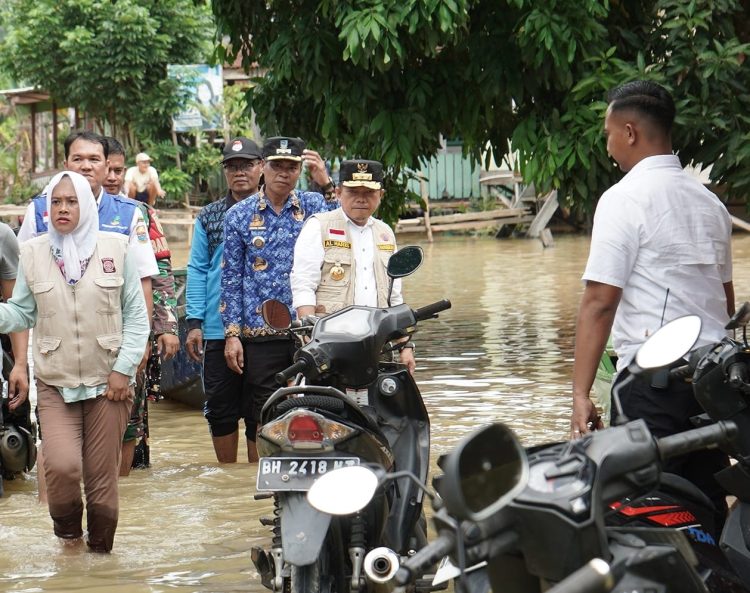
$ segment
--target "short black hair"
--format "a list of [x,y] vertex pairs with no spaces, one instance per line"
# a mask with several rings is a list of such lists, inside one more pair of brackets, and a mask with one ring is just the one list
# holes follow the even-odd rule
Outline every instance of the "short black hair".
[[613,89],[608,93],[607,98],[611,112],[629,110],[635,111],[639,114],[647,118],[658,127],[667,135],[670,135],[676,112],[674,101],[668,90],[654,82],[642,80],[635,80],[621,85]]
[[126,153],[124,148],[120,141],[113,137],[109,136],[103,136],[106,142],[108,147],[108,152],[107,156],[114,155],[121,155],[125,158]]
[[64,151],[66,160],[69,158],[70,148],[73,143],[79,139],[94,143],[98,143],[102,145],[104,153],[104,157],[108,158],[109,154],[109,150],[107,142],[103,136],[94,132],[86,130],[84,131],[76,131],[69,134],[64,141]]

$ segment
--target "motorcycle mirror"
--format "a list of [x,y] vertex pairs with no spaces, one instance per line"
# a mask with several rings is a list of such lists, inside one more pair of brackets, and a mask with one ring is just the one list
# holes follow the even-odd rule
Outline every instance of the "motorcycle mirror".
[[729,330],[733,330],[741,327],[745,327],[750,321],[750,302],[745,301],[731,318],[729,322],[725,325],[725,329]]
[[663,368],[668,366],[681,358],[691,350],[700,335],[702,320],[698,315],[686,315],[673,320],[659,328],[655,333],[650,336],[637,352],[634,361],[629,368],[631,374],[638,374],[646,371]]
[[333,515],[345,515],[352,514],[362,509],[372,500],[379,482],[379,477],[375,472],[365,466],[350,466],[337,469],[323,475],[314,482],[307,494],[308,500],[313,507],[322,512]]
[[288,307],[283,303],[274,299],[270,299],[263,302],[261,306],[261,314],[264,321],[269,327],[278,331],[288,330],[291,327],[292,317]]
[[410,275],[419,268],[423,261],[423,251],[421,247],[417,246],[407,246],[400,249],[389,258],[387,269],[388,276],[392,278],[401,278]]
[[457,448],[446,456],[444,464],[445,476],[441,483],[440,493],[449,512],[457,518],[475,521],[481,521],[496,513],[525,488],[529,473],[528,460],[525,452],[513,432],[503,424],[493,424],[483,428],[462,441]]

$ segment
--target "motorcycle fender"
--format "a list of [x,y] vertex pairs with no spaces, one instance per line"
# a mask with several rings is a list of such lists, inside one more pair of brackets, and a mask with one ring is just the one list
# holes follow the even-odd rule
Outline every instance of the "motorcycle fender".
[[311,506],[307,500],[306,492],[291,492],[279,496],[281,515],[281,530],[283,557],[286,562],[296,566],[303,566],[311,564],[317,560],[328,530],[331,520],[331,516],[321,512]]

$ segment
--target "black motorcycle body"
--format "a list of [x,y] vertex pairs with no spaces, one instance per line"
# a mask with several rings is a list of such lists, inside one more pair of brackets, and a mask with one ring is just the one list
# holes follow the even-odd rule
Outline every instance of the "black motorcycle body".
[[450,302],[444,301],[415,311],[405,305],[382,308],[351,306],[315,321],[306,344],[295,353],[295,365],[278,374],[279,381],[304,377],[304,383],[278,389],[263,406],[257,440],[259,463],[257,487],[261,497],[274,497],[274,517],[262,521],[272,528],[273,538],[270,549],[254,548],[253,559],[265,586],[273,590],[312,593],[320,591],[378,591],[383,583],[369,577],[364,565],[375,564],[381,572],[395,571],[400,557],[427,543],[421,518],[423,492],[413,484],[401,483],[381,488],[367,507],[348,517],[332,517],[313,508],[304,496],[316,478],[338,467],[373,463],[389,471],[409,470],[426,481],[429,463],[430,425],[426,408],[414,379],[403,364],[382,360],[381,354],[389,342],[413,335],[418,322],[450,307]]
[[[10,411],[7,398],[0,397],[0,498],[4,495],[3,480],[9,480],[13,479],[23,472],[28,472],[34,467],[36,460],[36,424],[31,421],[31,406],[28,399],[13,411]],[[3,380],[7,382],[9,375],[14,363],[9,351],[9,341],[3,340],[3,357],[2,368]]]
[[[525,451],[529,471],[522,490],[498,507],[484,500],[473,505],[487,510],[484,514],[470,513],[472,490],[468,485],[485,476],[485,489],[502,496],[506,489],[489,477],[495,466],[488,461],[485,468],[462,462],[496,446],[480,432],[440,461],[446,472],[435,483],[446,504],[434,517],[441,536],[406,564],[398,580],[407,582],[410,571],[431,560],[437,554],[462,550],[461,568],[486,560],[491,590],[507,593],[574,592],[737,593],[750,591],[750,514],[749,487],[750,437],[748,368],[750,349],[745,343],[728,340],[694,352],[686,371],[693,373],[694,392],[708,415],[695,421],[700,428],[660,439],[653,437],[642,419],[590,433],[578,440],[535,447]],[[688,480],[661,472],[662,461],[688,452],[718,446],[732,455],[737,463],[716,475],[719,482],[737,499],[720,534],[714,524],[715,509],[709,499]],[[607,578],[590,579],[585,588],[576,577],[593,559],[603,559],[610,566]],[[486,583],[465,581],[463,590],[477,593],[489,590]],[[464,542],[456,545],[455,520],[460,519]],[[685,367],[673,372],[685,374]]]

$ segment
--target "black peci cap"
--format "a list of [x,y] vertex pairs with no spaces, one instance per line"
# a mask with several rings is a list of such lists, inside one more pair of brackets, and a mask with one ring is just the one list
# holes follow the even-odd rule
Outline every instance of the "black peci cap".
[[381,163],[376,161],[358,159],[356,160],[349,160],[341,162],[339,173],[339,180],[341,185],[347,187],[366,187],[370,189],[382,189],[383,175],[383,167]]
[[263,147],[263,158],[266,160],[279,160],[284,159],[296,161],[298,162],[302,160],[302,153],[305,148],[305,142],[301,138],[281,137],[272,137],[265,140]]
[[223,151],[222,165],[232,159],[239,158],[241,159],[256,160],[262,159],[262,153],[260,147],[253,141],[244,137],[237,137],[226,144]]

